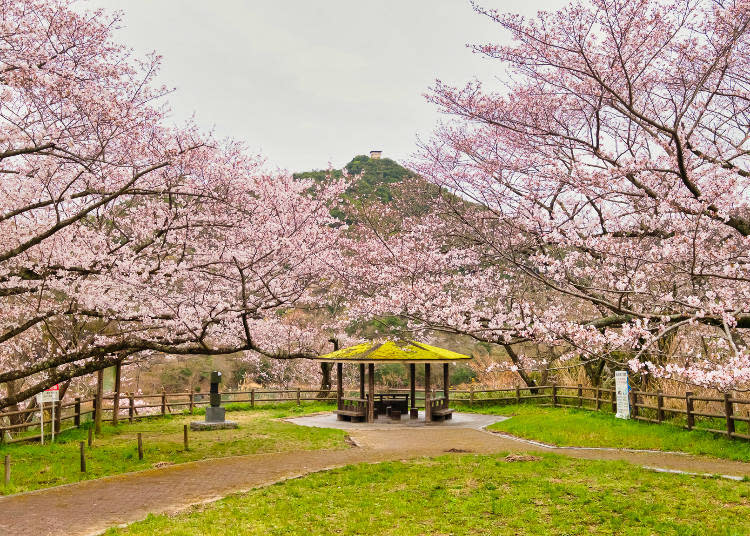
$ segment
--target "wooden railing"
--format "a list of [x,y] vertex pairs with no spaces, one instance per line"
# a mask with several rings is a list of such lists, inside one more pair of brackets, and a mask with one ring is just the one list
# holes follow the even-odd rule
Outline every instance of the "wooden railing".
[[[722,434],[732,438],[750,439],[750,399],[739,398],[728,393],[721,396],[697,396],[690,392],[680,395],[632,390],[630,394],[630,410],[632,419],[656,423],[670,422],[682,425],[688,429],[699,429]],[[532,402],[555,406],[616,412],[616,398],[614,389],[565,385],[547,385],[543,386],[493,389],[450,390],[450,405],[475,407],[487,404],[512,404]],[[102,398],[102,422],[113,422],[116,413],[118,421],[131,421],[146,417],[183,412],[209,404],[209,393],[163,393],[143,395],[120,393],[117,412],[114,407],[115,395],[110,394]],[[335,390],[320,398],[318,389],[288,389],[284,390],[254,389],[247,391],[222,391],[222,403],[248,403],[252,406],[265,403],[316,401],[337,401]],[[95,398],[77,398],[69,402],[58,402],[56,408],[57,432],[67,423],[78,428],[89,414],[92,421],[97,410]],[[9,424],[10,416],[39,414],[39,407],[11,412],[0,412],[0,441],[35,440],[38,436],[27,435],[30,430],[39,429],[39,421]],[[431,408],[448,407],[441,390],[431,397]],[[341,402],[360,409],[367,406],[366,398],[342,398]],[[417,407],[424,409],[424,390],[417,390]],[[408,393],[409,389],[389,389],[391,393]],[[9,434],[14,436],[19,433],[25,436],[8,438]],[[738,422],[742,425],[743,430],[738,430]]]
[[[163,392],[155,394],[120,393],[118,397],[113,393],[102,396],[102,422],[132,422],[137,419],[180,413],[186,410],[192,413],[194,408],[209,405],[209,393],[171,393]],[[336,400],[335,391],[331,391],[327,396],[320,397],[320,389],[298,389],[281,390],[255,389],[247,391],[226,391],[221,393],[223,404],[232,403],[248,403],[252,406],[265,403],[294,402],[300,404],[304,401],[332,402]],[[66,427],[79,427],[89,415],[91,420],[96,420],[96,398],[84,398],[76,397],[71,402],[57,401],[55,408],[55,427],[57,432]],[[39,439],[37,435],[28,435],[33,430],[39,432],[40,422],[36,419],[10,425],[10,416],[36,417],[39,413],[39,406],[18,411],[0,412],[0,442],[31,441]],[[49,419],[51,404],[47,402],[44,406],[45,414],[44,430],[50,430]],[[19,437],[9,437],[19,433],[23,435]],[[119,408],[115,411],[115,401]]]

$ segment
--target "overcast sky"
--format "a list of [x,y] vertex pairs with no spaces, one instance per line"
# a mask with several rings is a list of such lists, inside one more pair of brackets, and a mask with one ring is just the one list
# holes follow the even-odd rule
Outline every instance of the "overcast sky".
[[[125,27],[117,34],[119,39],[140,53],[155,51],[164,57],[160,81],[177,90],[170,98],[175,123],[195,115],[198,125],[215,130],[217,137],[231,137],[245,142],[250,150],[262,153],[272,166],[297,171],[342,166],[357,154],[365,154],[371,149],[383,149],[384,155],[403,162],[414,152],[417,134],[427,138],[440,115],[422,96],[436,78],[458,85],[475,77],[490,82],[498,75],[500,66],[467,50],[466,43],[498,42],[507,38],[497,25],[473,11],[467,0],[240,0],[84,0],[83,6],[123,10]],[[541,9],[553,9],[564,4],[563,0],[482,0],[484,5],[531,15]]]

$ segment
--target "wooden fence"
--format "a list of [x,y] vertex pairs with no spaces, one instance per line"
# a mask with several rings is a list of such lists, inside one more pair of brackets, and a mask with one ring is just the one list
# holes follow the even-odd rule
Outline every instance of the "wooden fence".
[[[171,393],[164,392],[156,394],[112,393],[102,396],[102,422],[132,422],[137,419],[181,413],[187,410],[192,413],[195,408],[209,405],[210,397],[208,393]],[[304,401],[332,402],[336,400],[335,391],[331,391],[325,397],[319,397],[320,390],[295,388],[283,390],[254,389],[249,391],[225,391],[220,393],[223,404],[240,403],[248,403],[252,406],[265,403],[295,402],[299,405]],[[82,422],[96,420],[97,398],[75,398],[69,402],[57,402],[55,408],[55,428],[57,432],[66,427],[80,427]],[[0,442],[31,441],[38,440],[40,424],[38,419],[16,424],[3,423],[12,416],[37,416],[40,411],[39,407],[17,411],[0,412]],[[51,403],[45,403],[45,430],[50,430],[50,417]],[[20,432],[24,435],[20,437],[8,438],[6,433],[15,434]],[[28,435],[30,430],[37,430],[37,435]],[[115,412],[115,404],[119,408]]]
[[[741,399],[727,392],[720,397],[697,396],[692,392],[688,391],[681,395],[631,390],[629,394],[631,419],[659,424],[667,422],[678,424],[689,430],[698,429],[724,435],[733,438],[750,440],[750,399]],[[557,407],[565,407],[616,412],[616,393],[614,389],[553,384],[553,385],[533,387],[518,387],[492,390],[476,389],[451,391],[451,404],[467,404],[471,406],[489,403],[520,403],[530,400]],[[739,433],[737,423],[744,423],[745,433]]]
[[[726,435],[731,438],[750,439],[750,399],[741,399],[729,394],[718,397],[696,396],[691,392],[680,395],[632,390],[630,394],[630,410],[632,419],[655,423],[671,422],[689,429],[699,429]],[[616,412],[616,398],[614,389],[578,386],[558,385],[496,389],[450,390],[451,404],[473,407],[488,404],[514,404],[532,402],[546,405]],[[209,404],[209,393],[163,393],[144,395],[130,393],[110,394],[102,397],[102,422],[133,422],[140,418],[184,412]],[[226,391],[221,393],[223,403],[248,403],[252,406],[265,403],[316,401],[336,401],[335,391],[327,392],[321,399],[319,389],[297,389],[284,390],[256,389],[248,391]],[[56,429],[59,433],[66,423],[78,428],[87,418],[94,421],[96,410],[96,398],[76,398],[70,402],[58,402],[56,408]],[[28,435],[30,430],[39,429],[39,420],[12,425],[2,422],[15,415],[39,414],[39,407],[20,411],[0,413],[0,441],[17,441],[36,440],[38,436]],[[417,390],[417,406],[424,408],[424,390]],[[389,393],[408,392],[408,389],[388,389]],[[21,432],[23,436],[9,439],[6,433],[15,434]],[[737,423],[744,423],[745,434],[738,431]],[[441,396],[442,392],[438,389],[433,396]]]

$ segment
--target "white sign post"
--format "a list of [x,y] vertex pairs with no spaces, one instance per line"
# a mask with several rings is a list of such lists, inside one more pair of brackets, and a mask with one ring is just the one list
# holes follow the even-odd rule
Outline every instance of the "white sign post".
[[615,371],[615,383],[617,408],[616,417],[623,419],[630,419],[629,394],[629,389],[627,371]]
[[56,403],[59,399],[59,388],[56,386],[55,388],[41,392],[36,395],[40,410],[40,424],[41,444],[44,445],[44,403],[49,402],[52,404],[51,409],[51,442],[54,442],[55,426],[55,409]]

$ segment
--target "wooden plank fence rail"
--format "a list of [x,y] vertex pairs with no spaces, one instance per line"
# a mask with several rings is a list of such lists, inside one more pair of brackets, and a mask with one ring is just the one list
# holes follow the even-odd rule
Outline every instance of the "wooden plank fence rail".
[[[699,429],[721,434],[731,438],[750,439],[750,399],[738,398],[729,392],[721,396],[695,396],[690,390],[683,395],[631,390],[630,395],[632,418],[643,422],[662,423],[678,420],[686,429]],[[469,389],[451,390],[451,405],[466,405],[473,407],[489,404],[510,404],[529,403],[598,411],[616,411],[615,390],[609,388],[551,384],[538,386],[482,389],[472,385]],[[195,409],[209,404],[209,393],[185,391],[177,393],[138,394],[126,392],[105,394],[101,399],[102,422],[127,421],[188,411],[192,414]],[[252,406],[267,403],[290,402],[300,404],[304,401],[336,402],[336,390],[325,391],[323,398],[319,389],[274,389],[231,390],[220,393],[224,404],[242,403]],[[0,412],[0,442],[30,441],[38,440],[38,435],[24,435],[15,438],[6,436],[39,428],[38,416],[39,408],[35,407],[14,411]],[[58,422],[72,421],[71,426],[80,427],[93,418],[96,411],[96,399],[76,397],[73,401],[57,402],[56,411]],[[424,389],[415,392],[418,408],[424,408]],[[408,393],[410,389],[393,388],[381,390],[393,393]],[[432,401],[445,394],[441,390],[431,390]],[[11,424],[11,417],[25,416],[24,422]],[[696,427],[696,419],[711,419],[702,426]],[[358,391],[345,391],[344,395],[356,398]],[[118,420],[114,416],[114,403],[118,404]],[[747,433],[737,432],[738,422]]]

